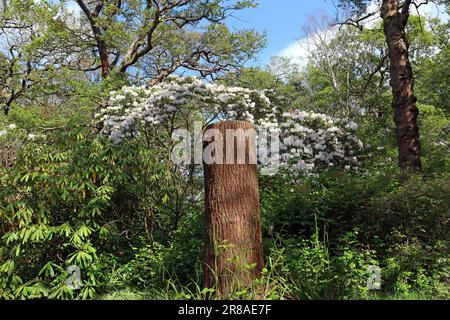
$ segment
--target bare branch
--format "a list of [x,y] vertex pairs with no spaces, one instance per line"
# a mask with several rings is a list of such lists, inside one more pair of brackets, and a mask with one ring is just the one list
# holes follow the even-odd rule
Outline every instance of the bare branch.
[[380,12],[380,10],[376,10],[376,11],[369,13],[363,16],[356,19],[348,18],[346,21],[342,22],[338,22],[334,25],[338,25],[341,27],[340,28],[345,25],[347,25],[355,27],[362,31],[363,31],[364,26],[363,26],[362,22],[366,21],[369,18],[374,16]]
[[380,62],[375,69],[369,76],[363,89],[360,94],[360,97],[363,97],[367,90],[372,80],[376,73],[380,72],[386,61],[388,57],[388,54],[384,54]]

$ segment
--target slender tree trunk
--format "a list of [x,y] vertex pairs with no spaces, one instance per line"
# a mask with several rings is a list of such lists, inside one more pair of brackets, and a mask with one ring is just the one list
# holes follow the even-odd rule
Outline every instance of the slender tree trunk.
[[99,54],[101,66],[102,74],[102,76],[104,79],[108,78],[108,77],[110,73],[110,67],[109,58],[106,46],[103,41],[100,41],[98,44]]
[[393,106],[395,113],[396,135],[398,150],[398,161],[400,168],[418,172],[422,170],[421,159],[420,161],[421,148],[419,138],[419,131],[417,120],[419,112],[416,103],[417,99],[414,94],[414,80],[411,65],[409,59],[409,46],[405,32],[405,28],[409,17],[409,8],[411,1],[405,0],[402,8],[399,8],[399,0],[383,0],[381,11],[381,15],[384,22],[384,30],[389,52],[391,83],[393,94]]
[[[263,253],[257,165],[249,163],[248,155],[253,151],[254,146],[246,137],[246,159],[245,164],[204,164],[205,196],[205,258],[203,285],[208,288],[212,288],[217,284],[217,292],[219,298],[226,298],[230,291],[240,287],[250,285],[253,280],[259,277],[264,264]],[[226,147],[227,143],[226,134],[226,129],[254,129],[250,123],[239,121],[228,121],[211,125],[207,129],[219,129],[223,140],[223,159],[227,158]],[[205,147],[211,144],[205,142]]]
[[96,41],[97,47],[98,52],[101,65],[102,75],[104,79],[109,77],[111,66],[109,61],[108,48],[106,42],[102,39],[103,35],[102,31],[98,24],[97,20],[102,9],[105,4],[104,0],[97,1],[95,8],[91,11],[88,6],[87,2],[83,0],[75,0],[80,8],[83,12],[89,22]]
[[101,67],[102,74],[102,78],[104,78],[105,79],[109,77],[111,67],[109,59],[108,49],[107,45],[103,39],[102,38],[102,33],[99,27],[95,25],[91,27],[94,33],[97,44],[97,48],[98,50]]

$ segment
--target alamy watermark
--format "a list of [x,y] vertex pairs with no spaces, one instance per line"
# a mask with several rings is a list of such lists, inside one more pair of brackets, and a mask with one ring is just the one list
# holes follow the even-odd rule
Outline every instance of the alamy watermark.
[[81,268],[75,265],[70,265],[66,270],[67,274],[69,275],[67,279],[66,280],[66,285],[70,288],[74,290],[80,289],[82,284],[81,279]]
[[194,133],[186,129],[178,129],[173,132],[171,140],[177,144],[172,148],[171,158],[174,163],[180,165],[194,164],[199,165],[205,164],[209,165],[216,164],[259,164],[262,175],[275,175],[278,171],[280,156],[280,139],[278,130],[271,130],[266,127],[261,126],[245,129],[241,128],[235,129],[227,129],[224,134],[218,128],[213,128],[203,131],[202,122],[194,122]]
[[381,269],[380,267],[375,265],[370,265],[372,266],[368,266],[367,271],[368,275],[367,282],[367,288],[370,290],[380,290],[381,288]]

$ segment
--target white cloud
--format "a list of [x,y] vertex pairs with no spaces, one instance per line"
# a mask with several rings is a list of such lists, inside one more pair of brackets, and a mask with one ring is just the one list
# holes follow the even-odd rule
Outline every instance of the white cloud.
[[318,44],[323,42],[327,42],[334,38],[337,33],[338,27],[332,27],[328,29],[320,27],[324,26],[319,26],[321,29],[321,31],[315,33],[311,33],[306,37],[300,39],[292,43],[287,47],[285,48],[279,53],[277,55],[285,57],[291,57],[294,63],[298,64],[302,67],[306,66],[309,58],[312,52],[314,52],[315,48]]
[[309,44],[308,43],[307,39],[302,39],[291,44],[287,47],[284,49],[278,54],[277,55],[285,57],[291,57],[295,63],[299,64],[300,66],[304,66],[306,65],[309,58],[310,53],[310,49],[309,49],[311,45]]

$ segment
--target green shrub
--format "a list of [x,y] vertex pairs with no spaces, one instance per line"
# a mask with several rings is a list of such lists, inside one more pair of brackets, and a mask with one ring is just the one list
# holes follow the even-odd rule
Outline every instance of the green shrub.
[[164,277],[167,271],[164,262],[167,248],[157,243],[151,243],[153,244],[144,245],[134,249],[134,259],[129,264],[130,270],[129,277],[129,281],[137,287],[143,289],[158,286],[164,286]]
[[432,245],[438,241],[447,239],[450,219],[450,200],[448,196],[450,192],[450,178],[446,176],[435,178],[416,176],[401,184],[394,191],[379,194],[368,201],[367,206],[359,215],[360,219],[355,221],[361,226],[366,241],[374,243],[374,239],[382,240],[381,246],[389,247],[399,243],[416,242]]
[[354,229],[357,220],[366,207],[368,202],[374,197],[396,189],[400,183],[395,176],[395,171],[390,168],[386,171],[376,170],[371,171],[351,172],[332,170],[313,176],[304,177],[303,181],[294,185],[289,182],[280,179],[273,181],[269,184],[265,181],[261,181],[262,191],[261,201],[262,205],[262,211],[266,233],[273,232],[287,236],[299,236],[307,239],[315,233],[316,218],[321,225],[326,226],[331,246],[333,246],[335,241]]
[[438,242],[432,246],[428,246],[417,243],[405,244],[395,246],[389,250],[388,256],[385,260],[385,265],[383,269],[383,291],[400,296],[407,296],[413,293],[416,293],[429,299],[450,299],[450,293],[448,283],[450,276],[448,251],[448,246],[442,242]]
[[[142,170],[138,149],[133,146],[116,146],[106,143],[94,137],[87,137],[80,131],[72,131],[68,133],[53,134],[44,141],[25,143],[20,151],[20,155],[12,168],[3,171],[0,181],[0,232],[2,236],[0,246],[0,297],[7,298],[93,298],[100,274],[98,254],[110,250],[118,255],[126,250],[129,241],[118,232],[141,223],[141,218],[132,202],[136,199],[136,189],[137,173]],[[67,274],[65,269],[72,264],[81,268],[83,286],[81,290],[73,290],[66,285]]]
[[357,232],[348,233],[338,241],[342,244],[332,252],[328,246],[327,242],[319,239],[318,231],[309,239],[303,239],[293,238],[283,241],[272,249],[281,257],[278,272],[281,278],[286,278],[291,299],[346,299],[359,298],[367,293],[368,266],[378,264],[373,258],[374,252],[360,248],[356,237]]

